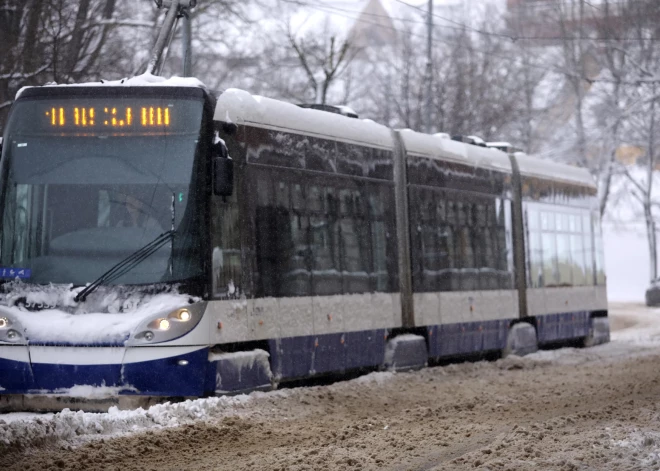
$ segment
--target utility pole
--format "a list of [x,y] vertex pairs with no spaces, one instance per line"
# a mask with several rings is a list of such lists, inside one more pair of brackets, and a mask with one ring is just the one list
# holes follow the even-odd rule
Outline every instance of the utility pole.
[[433,0],[429,0],[428,3],[427,28],[427,53],[426,76],[426,82],[427,88],[426,92],[425,115],[425,131],[430,134],[432,131],[432,125],[431,121],[432,107],[433,99],[432,101],[433,87],[432,64],[432,42],[433,20]]
[[192,70],[192,50],[191,27],[192,18],[189,11],[185,11],[183,19],[182,52],[183,64],[183,77],[189,77],[193,75]]

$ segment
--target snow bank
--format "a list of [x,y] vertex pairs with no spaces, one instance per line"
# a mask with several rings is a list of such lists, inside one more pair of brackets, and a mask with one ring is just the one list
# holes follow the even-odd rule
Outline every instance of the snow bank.
[[62,440],[70,441],[87,436],[110,436],[155,428],[172,427],[182,425],[204,419],[216,419],[230,414],[234,414],[241,409],[251,400],[251,396],[242,395],[230,397],[227,396],[185,401],[180,403],[167,403],[155,405],[146,410],[141,408],[124,412],[112,406],[107,413],[97,413],[73,412],[68,409],[53,415],[28,415],[12,421],[12,414],[7,415],[9,421],[3,419],[4,415],[0,415],[0,444],[9,445],[20,444],[25,447]]

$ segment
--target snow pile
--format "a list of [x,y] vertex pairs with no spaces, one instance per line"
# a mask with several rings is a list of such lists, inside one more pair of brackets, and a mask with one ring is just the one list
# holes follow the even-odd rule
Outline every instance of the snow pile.
[[355,384],[380,385],[392,380],[395,376],[395,373],[391,371],[385,371],[383,372],[376,372],[361,376],[353,380],[352,380]]
[[187,305],[197,300],[187,295],[179,293],[176,287],[141,289],[125,287],[101,287],[90,295],[85,302],[77,303],[73,298],[83,287],[73,289],[71,285],[36,286],[18,282],[10,282],[3,287],[5,293],[0,293],[0,315],[5,315],[20,326],[30,340],[35,341],[78,343],[115,343],[124,341],[137,326],[147,318],[162,312],[166,313]]
[[633,344],[639,347],[651,348],[660,346],[660,309],[652,309],[641,307],[631,306],[625,313],[625,322],[630,323],[624,329],[612,333],[612,340],[618,342],[625,342],[629,344]]
[[48,442],[53,442],[61,440],[70,441],[86,436],[110,436],[149,429],[178,426],[202,420],[218,419],[228,415],[234,415],[252,400],[252,396],[240,395],[231,397],[227,396],[185,401],[180,403],[165,403],[152,406],[146,410],[142,408],[126,411],[111,407],[107,413],[99,413],[73,412],[68,409],[53,415],[40,415],[7,422],[0,417],[0,443],[9,446],[17,444],[24,446],[32,446]]
[[[184,425],[203,420],[217,420],[228,416],[245,415],[249,413],[250,406],[257,401],[264,401],[270,405],[274,401],[285,399],[297,394],[302,396],[324,388],[308,388],[286,389],[267,392],[253,392],[248,395],[224,396],[153,405],[147,409],[121,410],[112,406],[107,413],[74,412],[67,409],[59,413],[51,414],[16,413],[0,414],[0,445],[20,444],[25,447],[36,446],[47,442],[51,443],[61,441],[75,442],[96,437],[107,437],[156,429]],[[337,383],[328,387],[331,390],[340,391],[364,384],[378,386],[395,378],[395,373],[387,372],[375,372],[347,382]]]
[[660,433],[652,430],[633,430],[627,439],[621,440],[613,440],[613,445],[624,449],[637,458],[637,464],[641,464],[646,469],[657,469],[657,463],[660,459]]
[[119,387],[97,386],[89,385],[78,385],[62,390],[57,390],[53,391],[53,394],[62,394],[70,397],[74,397],[90,399],[101,399],[118,396],[120,392],[129,390],[138,392],[135,388],[127,387],[123,386]]

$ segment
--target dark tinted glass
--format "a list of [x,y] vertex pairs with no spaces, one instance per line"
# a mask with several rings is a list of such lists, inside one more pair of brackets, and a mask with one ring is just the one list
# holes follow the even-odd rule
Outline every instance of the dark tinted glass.
[[[185,279],[202,274],[200,232],[202,212],[195,209],[201,198],[200,188],[194,184],[193,171],[202,118],[202,101],[197,99],[178,99],[142,100],[89,98],[68,100],[42,99],[19,102],[13,112],[7,130],[3,156],[2,233],[1,267],[31,268],[31,282],[84,284],[92,281],[109,268],[174,225],[177,232],[173,244],[164,247],[114,282],[120,284],[141,284]],[[144,107],[161,110],[155,116],[153,126],[149,113],[143,126],[137,108]],[[49,110],[56,110],[56,116],[48,115]],[[87,122],[83,127],[83,108]],[[107,107],[110,114],[102,112]]]
[[286,296],[327,295],[378,291],[389,292],[396,289],[396,253],[393,220],[392,187],[341,178],[330,178],[298,172],[287,172],[264,168],[252,168],[252,186],[258,189],[256,197],[257,271],[257,296]]

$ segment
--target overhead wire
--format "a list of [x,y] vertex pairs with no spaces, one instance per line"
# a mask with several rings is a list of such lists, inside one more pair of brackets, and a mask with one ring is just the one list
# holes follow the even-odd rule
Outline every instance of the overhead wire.
[[[486,31],[486,30],[474,28],[458,21],[439,15],[436,13],[432,13],[433,17],[452,23],[457,26],[452,26],[444,25],[443,28],[459,31],[463,31],[468,30],[472,32],[486,36],[498,37],[510,40],[514,42],[524,40],[547,41],[566,41],[587,40],[599,42],[618,41],[628,41],[632,42],[651,41],[660,41],[659,37],[640,38],[636,37],[604,37],[582,36],[522,36],[509,33]],[[426,25],[426,21],[387,15],[383,15],[375,13],[343,8],[325,3],[315,4],[310,3],[303,0],[281,0],[282,2],[318,9],[323,9],[355,14],[362,16],[369,16],[375,18],[380,18],[415,24]],[[402,0],[396,0],[394,1],[427,15],[427,11],[420,7],[407,3]]]
[[[379,23],[368,21],[361,16],[365,13],[352,10],[353,13],[360,15],[359,17],[350,16],[342,13],[347,10],[325,4],[311,4],[303,0],[280,0],[285,2],[314,9],[339,16],[376,27],[390,30],[402,36],[402,31],[394,26],[390,26]],[[592,84],[598,82],[611,83],[615,83],[638,86],[641,84],[660,82],[660,78],[646,78],[634,79],[627,81],[599,78],[591,78],[563,70],[559,68],[527,63],[525,64],[519,64],[523,67],[532,68],[560,74],[565,76],[582,80]],[[473,48],[472,50],[478,54],[487,55],[511,62],[520,62],[517,58],[499,55],[491,52]],[[459,46],[461,45],[450,41],[449,42],[446,38],[441,40],[432,39],[433,43],[446,45]],[[510,36],[471,29],[476,33],[487,34],[512,39]],[[385,18],[392,20],[401,20],[400,18],[383,15],[371,14],[367,13],[371,16],[375,16]],[[411,31],[406,31],[405,34],[416,37],[426,39],[425,35],[418,34]],[[425,10],[406,3],[401,0],[394,0],[415,9],[423,11]],[[465,28],[451,28],[463,31],[470,28],[465,25]],[[654,40],[660,40],[660,38],[654,38]],[[419,24],[425,24],[420,21]]]

